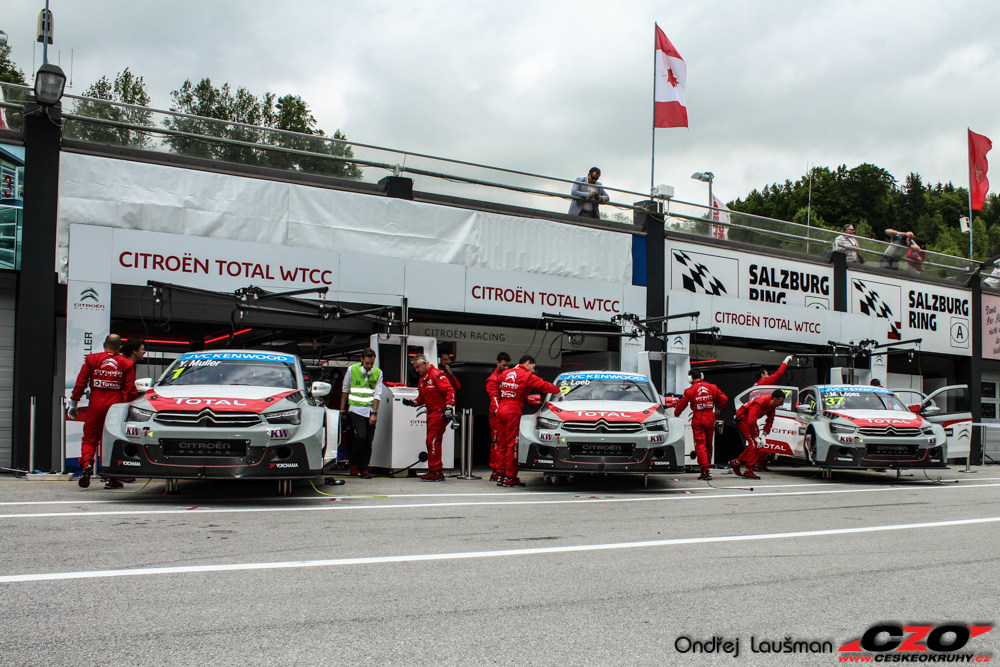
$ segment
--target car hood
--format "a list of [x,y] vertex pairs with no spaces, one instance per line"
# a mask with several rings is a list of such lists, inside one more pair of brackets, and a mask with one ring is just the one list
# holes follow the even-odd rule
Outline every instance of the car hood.
[[921,416],[905,411],[875,410],[837,410],[828,412],[833,415],[845,418],[857,426],[862,427],[870,426],[875,427],[895,426],[902,427],[921,427],[925,425],[925,421]]
[[550,402],[546,405],[553,414],[564,421],[596,421],[600,419],[610,422],[641,422],[655,417],[659,404],[642,401],[614,401],[580,400],[578,401],[563,401],[556,404]]
[[253,412],[262,412],[281,400],[289,397],[297,404],[296,395],[300,391],[273,387],[213,385],[187,385],[183,386],[156,386],[150,389],[144,397],[155,410],[198,411],[207,408],[217,411]]

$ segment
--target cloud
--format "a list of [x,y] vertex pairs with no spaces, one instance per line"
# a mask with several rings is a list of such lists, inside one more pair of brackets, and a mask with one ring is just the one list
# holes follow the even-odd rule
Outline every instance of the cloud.
[[[568,178],[583,174],[592,163],[602,165],[605,184],[638,191],[649,188],[653,23],[658,21],[687,62],[690,129],[657,130],[656,182],[676,185],[678,198],[706,202],[706,187],[689,179],[693,171],[713,170],[717,195],[726,201],[765,185],[799,177],[809,163],[832,166],[872,161],[901,179],[914,170],[930,181],[967,182],[965,127],[1000,139],[998,75],[1000,38],[991,27],[1000,21],[999,4],[972,0],[950,2],[739,1],[598,3],[590,1],[478,3],[427,0],[421,3],[256,1],[143,3],[53,0],[57,45],[67,65],[69,48],[75,51],[76,93],[100,77],[129,67],[148,81],[156,107],[168,107],[171,92],[187,78],[246,86],[253,92],[300,93],[328,133],[339,127],[357,141]],[[4,22],[17,62],[28,71],[37,8],[22,4],[5,10]]]

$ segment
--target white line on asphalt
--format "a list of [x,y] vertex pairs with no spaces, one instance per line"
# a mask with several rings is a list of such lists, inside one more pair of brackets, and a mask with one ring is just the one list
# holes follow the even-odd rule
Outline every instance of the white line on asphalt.
[[34,574],[0,576],[0,583],[151,575],[233,571],[282,569],[411,562],[487,558],[656,547],[712,543],[815,537],[979,524],[1000,522],[1000,517],[982,518],[921,523],[763,534],[670,539],[664,540],[489,551],[332,559],[301,561],[204,565]]
[[0,519],[70,517],[89,517],[122,515],[197,514],[322,511],[344,511],[368,509],[405,509],[443,507],[500,506],[594,503],[666,502],[671,501],[724,499],[729,498],[822,495],[856,493],[954,489],[964,489],[1000,486],[1000,484],[986,484],[964,485],[946,484],[939,486],[924,486],[888,487],[815,491],[758,493],[754,492],[706,495],[687,495],[632,498],[586,498],[559,500],[544,500],[424,503],[367,505],[344,505],[293,507],[241,508],[197,508],[161,510],[131,510],[3,514]]

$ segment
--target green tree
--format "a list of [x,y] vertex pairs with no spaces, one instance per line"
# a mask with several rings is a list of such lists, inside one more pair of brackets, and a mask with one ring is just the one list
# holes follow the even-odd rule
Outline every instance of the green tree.
[[[169,137],[168,142],[176,152],[213,159],[349,178],[362,178],[361,169],[353,163],[331,158],[353,158],[351,146],[328,139],[317,123],[307,104],[301,97],[293,95],[278,96],[269,92],[258,98],[243,86],[234,91],[228,83],[215,87],[208,77],[195,84],[187,79],[178,90],[172,91],[172,111],[203,117],[198,119],[173,117],[166,120],[167,128],[186,134],[240,141],[254,146],[244,146],[223,142],[214,142],[188,136]],[[269,146],[314,154],[306,155],[268,149]],[[268,132],[267,129],[283,130],[309,136],[297,136],[280,132]],[[345,136],[338,129],[331,138],[345,141]],[[240,127],[231,123],[241,123],[255,127]]]
[[23,72],[16,65],[10,57],[12,47],[8,45],[0,47],[0,82],[24,85],[27,85]]
[[[110,81],[105,75],[85,90],[82,96],[88,99],[75,100],[74,114],[134,126],[153,127],[152,112],[144,108],[135,108],[119,105],[126,104],[135,107],[148,107],[151,101],[143,76],[137,77],[127,68]],[[146,148],[151,145],[151,137],[149,133],[132,128],[111,126],[103,124],[73,121],[66,123],[64,132],[66,137],[92,142]]]

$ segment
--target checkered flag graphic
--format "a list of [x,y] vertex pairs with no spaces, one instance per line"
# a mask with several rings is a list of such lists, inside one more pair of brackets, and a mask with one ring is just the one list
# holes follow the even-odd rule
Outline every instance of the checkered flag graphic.
[[698,293],[700,288],[701,292],[712,295],[719,296],[727,293],[725,286],[720,280],[713,276],[705,265],[697,262],[689,255],[681,250],[674,250],[673,255],[676,261],[686,268],[687,273],[682,276],[683,288],[689,292]]
[[895,320],[891,309],[872,288],[868,287],[863,281],[854,278],[853,283],[855,288],[860,294],[859,306],[862,313],[868,316],[887,319],[890,329],[886,336],[890,339],[901,340],[901,322]]

